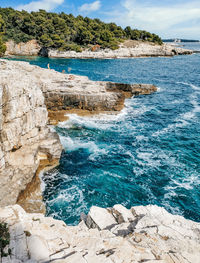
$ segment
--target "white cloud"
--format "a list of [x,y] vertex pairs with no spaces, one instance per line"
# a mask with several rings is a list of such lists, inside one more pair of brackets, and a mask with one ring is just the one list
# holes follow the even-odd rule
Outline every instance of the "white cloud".
[[20,5],[16,8],[19,10],[25,10],[30,12],[31,11],[38,11],[39,9],[43,9],[47,11],[50,11],[54,9],[58,6],[62,4],[63,2],[64,4],[64,0],[42,0],[40,1],[33,1],[27,4],[23,5]]
[[81,12],[88,13],[96,11],[100,9],[101,7],[101,1],[95,1],[95,2],[88,4],[90,3],[86,3],[79,7],[79,11]]
[[187,34],[189,37],[189,27],[191,30],[191,34],[195,35],[193,28],[198,28],[196,35],[196,37],[200,38],[200,35],[197,36],[197,34],[200,34],[200,2],[194,1],[189,1],[186,3],[169,5],[161,6],[157,5],[155,6],[148,4],[143,4],[138,0],[126,0],[121,3],[123,10],[115,10],[114,12],[110,12],[110,18],[108,18],[109,21],[113,20],[123,26],[129,25],[135,28],[147,30],[166,36],[166,32],[170,37],[170,30],[174,35],[179,33],[179,29],[181,35],[184,35],[184,28],[187,28]]

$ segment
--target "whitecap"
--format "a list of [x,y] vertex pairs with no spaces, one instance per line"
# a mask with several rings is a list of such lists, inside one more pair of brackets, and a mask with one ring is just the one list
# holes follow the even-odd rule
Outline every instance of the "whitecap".
[[149,139],[149,138],[143,135],[138,135],[137,137],[136,135],[136,140],[139,141],[148,141]]
[[99,151],[99,149],[95,143],[96,142],[90,141],[85,142],[78,139],[73,139],[67,136],[61,136],[60,134],[60,139],[61,143],[65,149],[66,150],[69,152],[74,151],[81,149],[88,149],[90,153],[95,153],[93,152]]
[[40,187],[42,194],[45,190],[46,186],[46,184],[44,180],[43,181],[44,171],[41,171],[39,174],[40,181],[41,181]]
[[200,91],[200,87],[197,86],[193,84],[185,82],[175,82],[178,84],[182,84],[188,86],[190,86],[193,90]]
[[179,115],[174,121],[174,123],[170,124],[165,128],[164,128],[161,130],[159,130],[152,134],[152,136],[156,137],[167,133],[177,129],[177,128],[181,128],[186,126],[189,125],[191,120],[195,118],[196,118],[196,114],[200,112],[200,106],[198,102],[197,94],[195,93],[193,94],[191,94],[189,98],[190,98],[190,104],[192,105],[193,109],[189,111]]

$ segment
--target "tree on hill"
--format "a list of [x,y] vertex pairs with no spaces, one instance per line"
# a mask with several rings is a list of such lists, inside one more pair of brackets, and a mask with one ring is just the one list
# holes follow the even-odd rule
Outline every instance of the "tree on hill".
[[35,39],[39,42],[42,47],[59,49],[60,50],[70,50],[81,51],[81,49],[92,45],[98,45],[102,48],[107,48],[116,49],[123,40],[130,39],[141,40],[146,41],[146,40],[160,44],[162,43],[161,39],[157,35],[144,31],[133,29],[130,27],[125,28],[125,30],[113,23],[105,23],[98,19],[92,19],[88,17],[79,16],[75,17],[71,14],[66,14],[62,12],[58,14],[46,12],[45,10],[40,10],[37,12],[33,12],[29,13],[25,11],[18,11],[11,8],[0,8],[0,14],[4,21],[4,25],[5,33],[3,37],[5,41],[13,40],[17,43],[22,42],[26,42],[30,40]]
[[6,50],[6,47],[4,43],[2,38],[4,31],[4,22],[0,14],[0,57],[3,56]]

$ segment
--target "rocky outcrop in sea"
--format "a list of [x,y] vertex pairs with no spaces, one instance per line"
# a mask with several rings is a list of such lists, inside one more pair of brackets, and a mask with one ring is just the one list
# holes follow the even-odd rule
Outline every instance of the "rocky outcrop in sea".
[[149,42],[135,41],[128,40],[121,44],[117,50],[105,49],[97,49],[94,51],[90,48],[85,49],[81,52],[69,51],[61,51],[54,49],[42,47],[38,44],[36,40],[32,40],[26,43],[22,43],[16,44],[11,40],[6,43],[7,48],[6,55],[20,55],[24,56],[25,55],[30,56],[28,55],[33,55],[37,56],[38,55],[47,57],[62,58],[90,58],[97,59],[119,58],[142,57],[166,56],[183,55],[193,54],[192,50],[185,49],[175,46],[167,44],[160,45]]

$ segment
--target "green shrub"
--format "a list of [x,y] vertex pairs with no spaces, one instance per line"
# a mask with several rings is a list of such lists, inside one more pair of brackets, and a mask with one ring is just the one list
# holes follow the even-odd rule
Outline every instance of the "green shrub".
[[4,33],[5,28],[5,24],[3,19],[2,18],[0,14],[0,57],[3,56],[6,50],[6,45],[5,45],[3,40],[2,37]]
[[9,255],[10,253],[11,255],[11,251],[9,248],[8,253],[5,253],[4,250],[5,249],[8,244],[9,246],[10,240],[10,236],[8,226],[6,223],[0,223],[0,248],[1,256],[4,257]]

